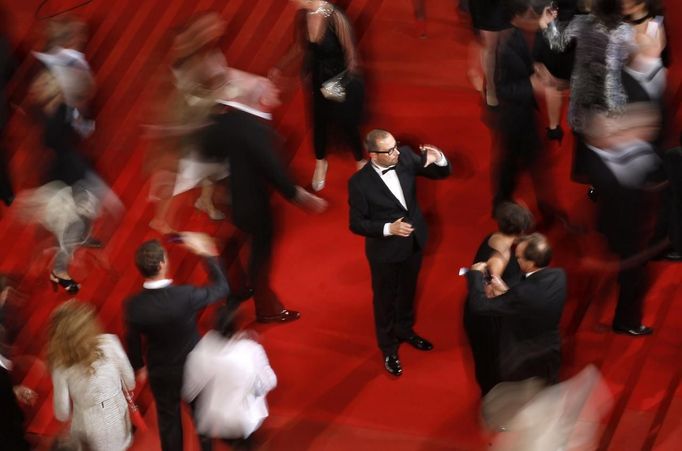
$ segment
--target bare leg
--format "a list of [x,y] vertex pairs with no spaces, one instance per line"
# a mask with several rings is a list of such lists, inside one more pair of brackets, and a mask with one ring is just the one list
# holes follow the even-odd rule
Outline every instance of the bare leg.
[[200,196],[195,203],[195,207],[200,210],[205,212],[213,220],[220,220],[225,219],[225,215],[213,205],[213,195],[215,187],[213,183],[209,180],[205,179],[202,182],[202,188]]
[[149,224],[150,228],[155,230],[162,234],[172,233],[174,231],[167,221],[168,216],[172,201],[172,197],[157,200],[155,214]]
[[482,39],[483,47],[481,54],[482,64],[485,77],[486,87],[486,104],[489,106],[497,106],[499,103],[497,98],[494,80],[496,57],[496,53],[499,37],[499,32],[482,30],[480,31]]

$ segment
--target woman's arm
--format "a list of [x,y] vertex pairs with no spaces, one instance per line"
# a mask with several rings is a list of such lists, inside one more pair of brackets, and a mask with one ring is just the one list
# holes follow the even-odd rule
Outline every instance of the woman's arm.
[[358,56],[351,25],[346,16],[342,12],[335,8],[334,12],[329,19],[343,49],[345,57],[347,70],[352,73],[357,73],[359,70],[359,65]]
[[63,370],[57,368],[52,372],[53,392],[54,414],[56,419],[62,422],[67,421],[70,415],[70,397],[68,384],[66,380],[66,376]]

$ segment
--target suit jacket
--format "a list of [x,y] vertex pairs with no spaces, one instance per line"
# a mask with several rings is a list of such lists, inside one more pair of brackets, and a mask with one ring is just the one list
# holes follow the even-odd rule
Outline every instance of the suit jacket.
[[[427,226],[417,202],[415,176],[422,176],[433,179],[443,178],[451,173],[450,163],[442,167],[432,164],[424,169],[422,158],[407,146],[401,146],[400,157],[395,169],[401,184],[407,207],[405,209],[376,172],[371,163],[367,164],[349,179],[350,228],[352,232],[366,237],[366,255],[371,260],[383,262],[398,262],[407,259],[414,251],[416,242],[420,249],[424,248],[427,238]],[[401,216],[416,229],[410,237],[383,236],[384,224],[398,220]]]
[[500,369],[503,380],[520,380],[535,376],[542,377],[552,382],[556,380],[560,362],[560,345],[559,324],[566,296],[566,274],[561,268],[545,268],[527,277],[504,294],[490,299],[486,297],[483,286],[483,274],[477,270],[467,273],[469,289],[469,302],[473,312],[482,315],[501,317],[500,342]]
[[186,285],[170,285],[164,288],[154,289],[146,289],[129,299],[125,306],[125,315],[127,330],[127,338],[128,356],[135,371],[144,366],[142,351],[142,336],[146,337],[147,347],[146,359],[150,374],[167,369],[176,371],[184,365],[186,357],[200,339],[196,323],[197,313],[209,304],[226,297],[230,289],[216,257],[205,258],[212,284],[201,287]]
[[209,156],[227,158],[229,162],[231,175],[229,178],[232,198],[232,212],[235,226],[248,231],[261,226],[263,222],[271,223],[270,193],[268,188],[273,187],[289,200],[293,199],[296,193],[296,187],[289,176],[278,154],[281,145],[279,137],[271,126],[265,120],[246,112],[236,109],[230,109],[222,114],[214,116],[213,123],[206,131],[203,141],[204,152]]

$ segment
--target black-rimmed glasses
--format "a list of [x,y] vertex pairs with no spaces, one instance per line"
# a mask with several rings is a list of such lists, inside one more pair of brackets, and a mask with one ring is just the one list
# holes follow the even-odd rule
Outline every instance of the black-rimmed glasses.
[[400,144],[397,140],[396,143],[393,147],[392,147],[384,151],[379,151],[377,150],[373,151],[369,151],[370,153],[385,154],[391,154],[398,150],[398,148]]

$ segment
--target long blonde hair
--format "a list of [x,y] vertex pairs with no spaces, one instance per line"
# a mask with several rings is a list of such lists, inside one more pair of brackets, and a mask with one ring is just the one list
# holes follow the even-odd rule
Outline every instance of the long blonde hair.
[[99,336],[102,332],[101,327],[97,319],[94,307],[89,304],[72,299],[55,309],[52,313],[50,319],[47,355],[49,364],[51,368],[61,367],[66,368],[76,365],[82,365],[90,371],[94,371],[94,363],[103,356],[100,347],[100,340]]

